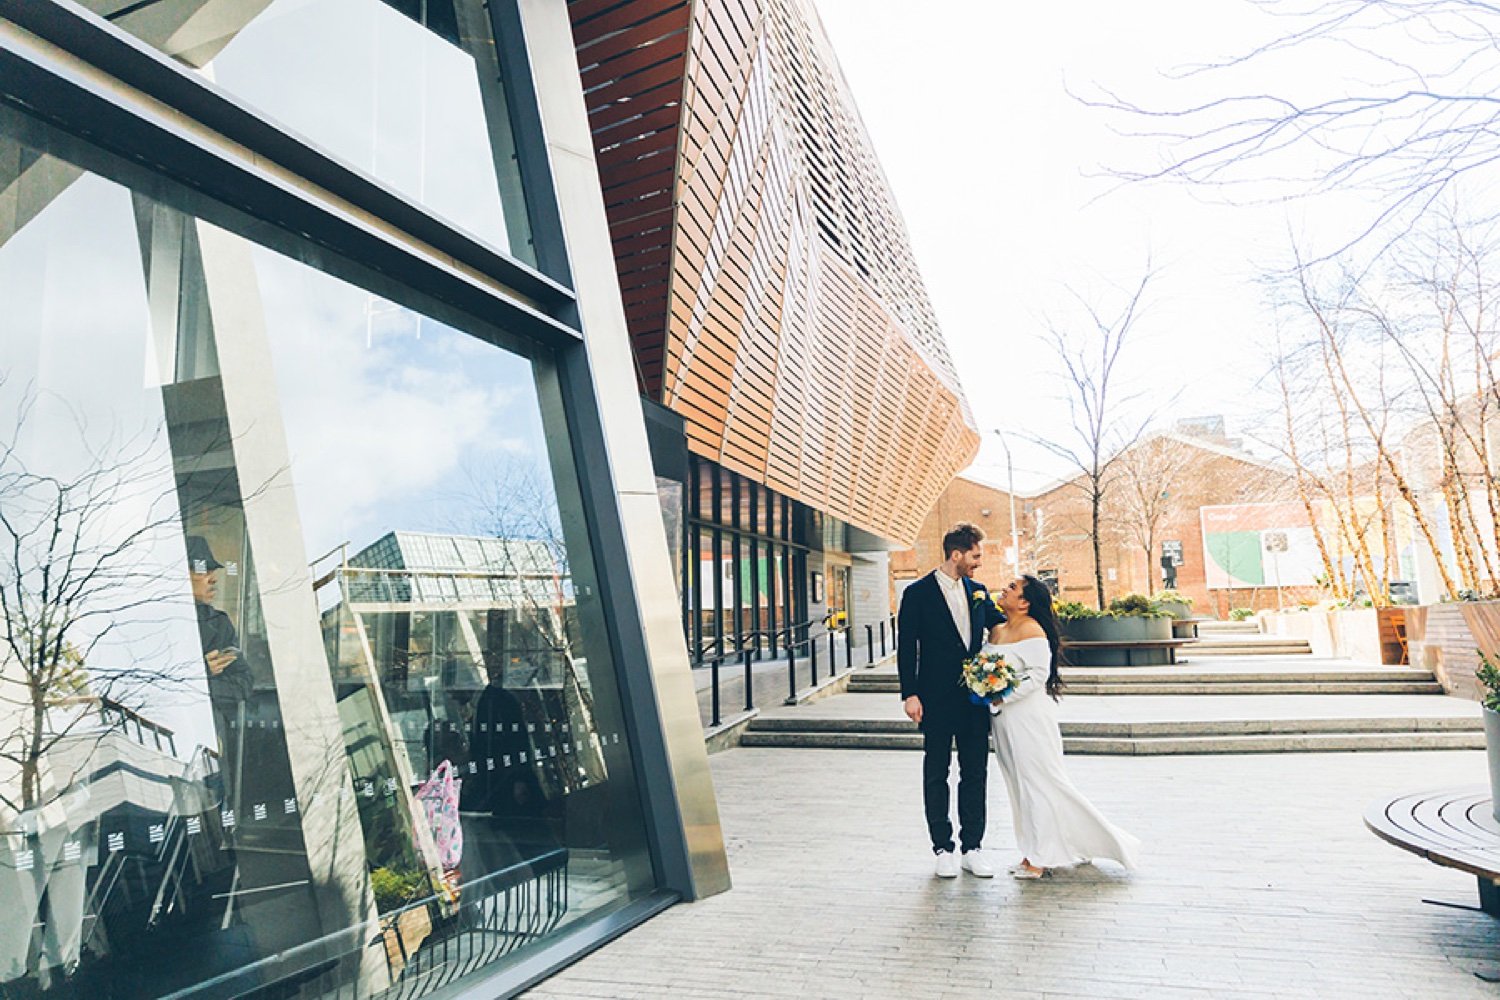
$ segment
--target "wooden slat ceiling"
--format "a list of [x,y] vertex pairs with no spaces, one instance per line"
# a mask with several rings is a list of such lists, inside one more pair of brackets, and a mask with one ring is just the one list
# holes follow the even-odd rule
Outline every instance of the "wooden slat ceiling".
[[677,152],[690,14],[689,2],[573,0],[569,8],[631,337],[642,393],[660,399],[672,243]]
[[641,390],[684,416],[692,451],[875,534],[908,544],[951,477],[977,452],[978,437],[890,192],[809,0],[630,0],[624,3],[577,0],[570,5]]

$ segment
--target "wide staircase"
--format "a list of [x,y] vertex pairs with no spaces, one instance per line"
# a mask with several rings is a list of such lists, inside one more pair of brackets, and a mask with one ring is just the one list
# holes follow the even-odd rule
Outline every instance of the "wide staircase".
[[1312,655],[1312,650],[1308,640],[1261,634],[1257,623],[1253,621],[1236,622],[1230,621],[1203,621],[1198,624],[1198,641],[1183,651],[1184,657],[1219,656],[1255,656]]
[[[1204,656],[1195,646],[1188,661],[1169,667],[1065,669],[1065,695],[1057,708],[1067,753],[1128,755],[1353,751],[1484,748],[1483,727],[1478,703],[1447,696],[1431,672],[1418,668],[1371,665],[1313,658],[1306,652],[1254,658],[1236,653],[1233,659]],[[922,735],[902,716],[894,664],[852,673],[847,693],[810,704],[773,709],[754,719],[741,738],[742,746],[920,750]]]

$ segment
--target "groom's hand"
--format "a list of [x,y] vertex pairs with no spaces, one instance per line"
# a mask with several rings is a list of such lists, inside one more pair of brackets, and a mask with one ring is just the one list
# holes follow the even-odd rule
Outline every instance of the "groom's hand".
[[919,697],[914,695],[905,699],[903,705],[904,710],[909,719],[915,723],[921,725],[923,714],[923,708]]

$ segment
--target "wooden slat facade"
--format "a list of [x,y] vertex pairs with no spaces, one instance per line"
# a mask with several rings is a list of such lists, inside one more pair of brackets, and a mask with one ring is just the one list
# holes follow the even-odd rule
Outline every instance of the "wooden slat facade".
[[979,440],[889,189],[809,0],[575,0],[570,7],[642,392],[684,416],[691,451],[874,534],[908,544],[943,489],[976,452]]

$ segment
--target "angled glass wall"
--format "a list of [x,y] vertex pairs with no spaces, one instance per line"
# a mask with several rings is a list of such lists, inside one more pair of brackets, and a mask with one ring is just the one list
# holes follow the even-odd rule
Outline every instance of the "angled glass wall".
[[490,330],[459,330],[70,163],[40,128],[0,139],[0,590],[0,995],[22,997],[420,996],[527,957],[561,932],[641,897],[656,887],[632,751],[552,354]]
[[488,6],[481,0],[147,0],[125,4],[114,0],[84,0],[84,6],[188,66],[256,111],[495,248],[531,264],[536,261],[516,157],[516,149]]

